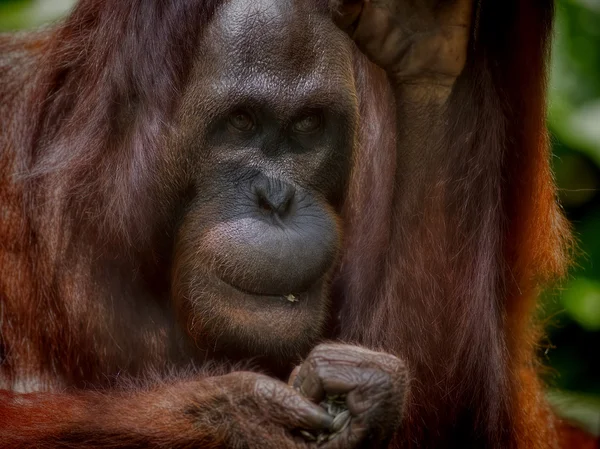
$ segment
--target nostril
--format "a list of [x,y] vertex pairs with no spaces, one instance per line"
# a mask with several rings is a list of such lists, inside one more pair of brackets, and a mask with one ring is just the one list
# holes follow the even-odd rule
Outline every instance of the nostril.
[[282,216],[287,216],[290,211],[291,210],[294,196],[293,190],[292,193],[287,196],[282,205],[279,209],[278,213]]
[[275,188],[268,188],[256,187],[255,192],[257,200],[257,205],[262,212],[270,214],[276,214],[279,218],[283,218],[289,214],[292,208],[294,196],[295,196],[295,188],[288,184],[280,184]]
[[259,195],[258,202],[259,207],[263,210],[268,212],[272,212],[273,210],[273,208],[269,203],[263,196]]
[[278,215],[282,218],[288,215],[292,208],[293,200],[295,196],[295,188],[289,184],[285,184],[279,193],[280,195],[277,210]]

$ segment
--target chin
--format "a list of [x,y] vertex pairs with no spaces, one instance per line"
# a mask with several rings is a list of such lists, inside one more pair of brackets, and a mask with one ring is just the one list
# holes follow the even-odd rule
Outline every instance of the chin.
[[191,338],[196,342],[197,346],[210,352],[218,352],[233,360],[251,357],[265,357],[274,362],[304,357],[322,337],[329,308],[329,283],[326,275],[304,291],[286,295],[273,295],[259,294],[243,291],[215,276],[196,277],[190,284],[191,287],[185,296],[187,314],[184,318],[187,322],[186,328]]

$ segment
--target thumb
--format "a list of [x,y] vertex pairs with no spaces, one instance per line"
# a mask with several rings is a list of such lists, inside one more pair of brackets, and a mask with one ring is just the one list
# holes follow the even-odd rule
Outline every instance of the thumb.
[[332,17],[335,24],[342,30],[351,36],[353,35],[359,21],[365,1],[361,0],[330,0],[330,8],[332,12]]
[[301,365],[297,365],[292,371],[288,379],[288,385],[292,387],[293,387],[294,383],[295,380],[298,375],[299,371],[300,371]]

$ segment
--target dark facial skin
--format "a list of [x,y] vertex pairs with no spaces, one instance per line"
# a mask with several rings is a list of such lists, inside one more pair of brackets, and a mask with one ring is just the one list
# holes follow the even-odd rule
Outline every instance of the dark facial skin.
[[352,95],[352,74],[351,43],[323,11],[288,13],[294,8],[309,8],[292,2],[268,1],[246,2],[226,2],[202,37],[200,53],[179,111],[180,131],[173,136],[173,164],[188,175],[183,190],[194,192],[177,234],[175,265],[173,276],[174,298],[192,337],[199,343],[230,354],[261,355],[283,358],[305,353],[321,335],[328,308],[328,280],[336,261],[341,238],[338,214],[350,171],[357,116],[356,98]]
[[[174,172],[190,173],[180,190],[191,192],[191,199],[177,233],[173,279],[174,300],[185,328],[198,345],[235,360],[265,355],[273,373],[277,364],[285,366],[310,354],[289,379],[289,387],[279,381],[248,373],[234,373],[224,378],[221,388],[241,398],[250,393],[252,403],[273,414],[272,420],[282,423],[292,441],[333,449],[366,446],[385,447],[400,419],[406,387],[406,366],[396,357],[349,345],[315,345],[323,336],[323,326],[329,312],[329,279],[335,267],[341,243],[341,209],[350,174],[358,124],[358,107],[354,89],[352,42],[333,24],[327,10],[316,11],[310,2],[269,0],[256,2],[234,1],[225,3],[202,38],[200,54],[179,111],[179,132],[172,136]],[[342,401],[339,409],[323,410],[334,395]],[[245,412],[250,419],[256,412],[252,407]],[[284,368],[282,378],[290,373]]]

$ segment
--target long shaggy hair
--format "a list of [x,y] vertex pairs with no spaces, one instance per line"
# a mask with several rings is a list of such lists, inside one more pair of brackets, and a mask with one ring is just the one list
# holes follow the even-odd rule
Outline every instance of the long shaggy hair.
[[[345,250],[334,285],[336,338],[397,354],[406,360],[413,373],[407,415],[395,439],[395,447],[513,447],[544,448],[557,437],[537,382],[534,351],[539,332],[531,322],[537,290],[548,280],[565,271],[569,234],[556,202],[545,127],[545,77],[552,13],[552,1],[510,0],[502,2],[486,1],[480,6],[467,64],[446,105],[446,120],[437,145],[424,147],[420,139],[429,129],[405,129],[394,120],[402,104],[395,104],[385,74],[356,52],[355,79],[362,124],[345,212]],[[106,230],[99,243],[118,252],[127,247],[127,257],[152,257],[153,237],[168,218],[161,209],[153,160],[159,148],[161,131],[168,125],[187,78],[198,39],[220,1],[82,0],[63,24],[32,39],[1,40],[5,50],[25,48],[36,57],[34,72],[20,78],[10,70],[10,59],[0,66],[0,76],[22,80],[0,87],[6,110],[12,111],[12,119],[3,118],[3,147],[16,149],[16,160],[2,156],[3,177],[12,170],[20,174],[25,194],[4,188],[1,200],[19,194],[24,203],[12,203],[22,216],[36,217],[57,239],[49,245],[67,246],[81,226]],[[42,251],[36,235],[24,231],[24,264],[29,264],[32,296],[19,307],[37,309],[52,296],[50,280],[57,267],[31,261]],[[412,147],[396,148],[397,136],[411,136]],[[11,93],[18,85],[36,86],[24,92],[25,101]],[[32,322],[49,317],[34,312],[24,328],[34,329]],[[60,313],[49,307],[60,323]]]

